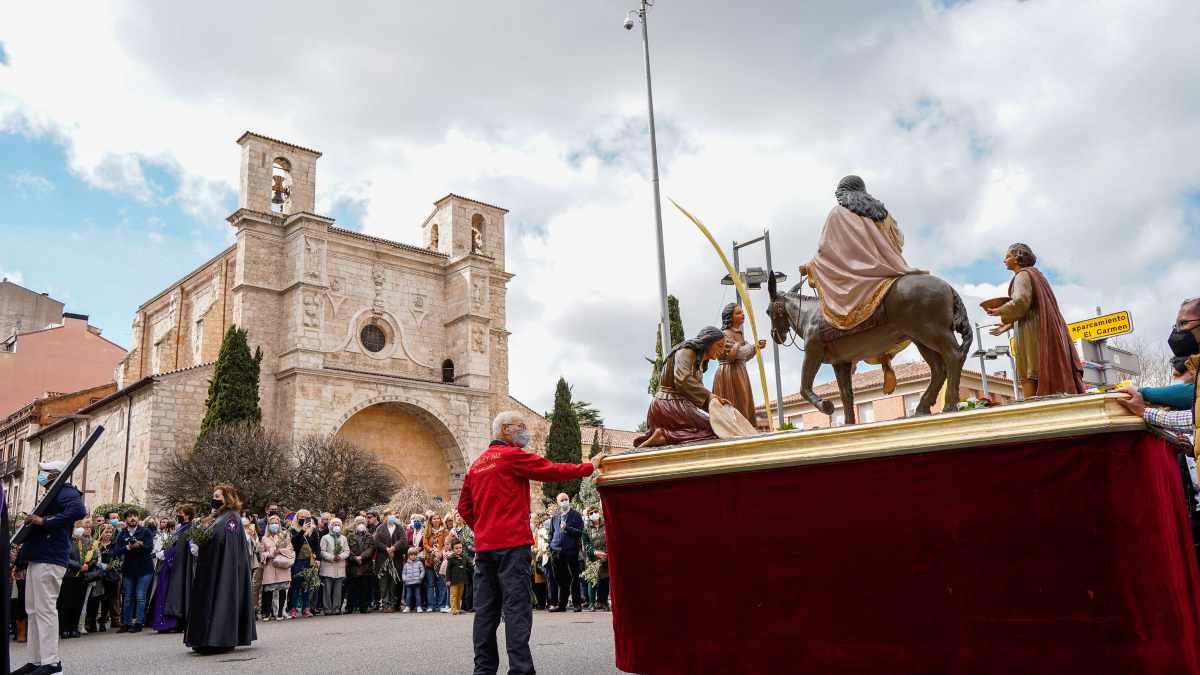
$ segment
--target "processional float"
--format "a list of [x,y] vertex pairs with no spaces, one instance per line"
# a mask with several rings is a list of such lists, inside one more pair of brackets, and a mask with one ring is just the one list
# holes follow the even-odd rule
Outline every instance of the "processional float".
[[596,481],[606,518],[617,667],[627,672],[655,675],[681,673],[1144,673],[1171,672],[1200,673],[1200,580],[1175,450],[1120,404],[1124,393],[1049,397],[1009,405],[825,429],[778,432],[633,451],[605,458]]

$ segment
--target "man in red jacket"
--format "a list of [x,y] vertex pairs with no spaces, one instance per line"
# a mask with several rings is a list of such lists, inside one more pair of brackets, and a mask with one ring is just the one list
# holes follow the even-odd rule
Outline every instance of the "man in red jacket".
[[475,613],[473,631],[475,675],[495,675],[499,666],[496,632],[503,606],[510,674],[535,674],[529,643],[532,620],[531,590],[532,532],[530,521],[530,480],[559,481],[591,475],[604,456],[604,452],[581,464],[556,464],[523,449],[531,439],[523,418],[518,412],[507,411],[499,414],[493,422],[493,440],[488,449],[473,462],[465,478],[458,504],[459,513],[475,533],[477,550],[474,584]]

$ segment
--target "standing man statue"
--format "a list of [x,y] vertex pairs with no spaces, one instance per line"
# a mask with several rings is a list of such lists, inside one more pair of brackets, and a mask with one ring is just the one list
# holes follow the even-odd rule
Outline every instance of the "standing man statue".
[[532,622],[532,531],[530,525],[530,479],[545,482],[580,478],[591,474],[607,454],[601,453],[582,464],[556,464],[523,449],[531,439],[524,418],[515,411],[505,411],[496,416],[492,425],[494,439],[487,450],[473,462],[465,477],[457,510],[476,534],[476,550],[474,600],[475,613],[473,631],[475,675],[495,675],[499,666],[496,632],[503,611],[510,675],[535,673],[529,644]]
[[1049,282],[1036,266],[1037,259],[1030,247],[1022,243],[1015,243],[1007,249],[1003,264],[1014,274],[1009,286],[1009,301],[997,308],[984,310],[990,315],[999,317],[1003,324],[991,331],[991,335],[999,335],[1011,329],[1016,323],[1016,369],[1025,397],[1059,394],[1079,394],[1084,392],[1081,363]]
[[[910,274],[928,274],[908,265],[902,254],[903,236],[894,219],[883,204],[867,192],[863,178],[850,174],[840,181],[835,192],[837,203],[828,215],[818,243],[817,253],[810,262],[800,267],[800,274],[808,276],[810,284],[817,290],[823,317],[835,330],[846,331],[854,329],[874,314],[884,297],[898,278]],[[908,345],[907,341],[896,345],[870,362],[878,361],[884,368],[885,392],[890,392],[895,387],[895,376],[890,365],[891,358]]]
[[[69,560],[70,541],[75,522],[88,516],[80,492],[76,487],[68,483],[63,485],[42,516],[30,515],[25,518],[25,525],[32,528],[18,555],[17,566],[27,566],[25,607],[28,617],[28,639],[32,661],[13,671],[13,675],[47,675],[63,672],[58,652],[59,633],[57,601]],[[38,485],[47,488],[55,482],[67,464],[64,460],[39,463]]]

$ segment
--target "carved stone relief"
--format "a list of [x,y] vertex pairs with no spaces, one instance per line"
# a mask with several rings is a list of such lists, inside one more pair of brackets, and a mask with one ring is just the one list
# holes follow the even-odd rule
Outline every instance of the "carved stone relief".
[[471,346],[472,350],[480,353],[484,353],[486,349],[485,340],[485,332],[482,326],[474,326],[471,330]]
[[373,313],[381,314],[386,309],[383,295],[384,289],[384,285],[386,278],[384,270],[381,266],[377,265],[373,267],[372,276],[374,287]]
[[322,255],[324,251],[324,241],[316,238],[305,236],[303,237],[304,249],[304,274],[305,280],[319,280],[321,277],[322,259]]
[[410,311],[414,319],[416,326],[420,328],[427,313],[426,306],[426,297],[422,294],[414,293],[411,300]]
[[325,291],[324,295],[331,305],[332,312],[332,316],[336,317],[341,306],[347,298],[345,292],[345,280],[341,277],[330,277],[329,282],[329,289]]
[[303,306],[303,324],[305,328],[320,328],[320,301],[317,295],[309,293],[305,293],[302,300]]

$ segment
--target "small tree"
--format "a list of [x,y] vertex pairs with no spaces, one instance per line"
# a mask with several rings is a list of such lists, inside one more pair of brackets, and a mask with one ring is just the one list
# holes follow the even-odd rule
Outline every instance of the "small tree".
[[284,500],[290,492],[290,448],[280,437],[256,424],[243,423],[216,427],[200,439],[194,449],[170,454],[165,459],[161,473],[155,477],[152,493],[156,504],[165,509],[173,509],[178,503],[208,504],[215,483],[230,483],[239,490],[246,508],[250,510],[262,509],[273,500]]
[[[551,423],[546,442],[545,458],[558,463],[579,463],[582,459],[581,433],[578,419],[571,398],[571,390],[565,379],[560,377],[557,386]],[[565,493],[573,497],[579,492],[580,479],[544,483],[542,487],[544,495],[552,499],[559,493]]]
[[380,461],[374,453],[359,447],[341,436],[331,435],[310,435],[302,439],[296,448],[296,469],[293,475],[291,493],[296,505],[307,505],[343,515],[386,501],[400,488],[400,477],[396,470]]
[[262,358],[261,348],[257,349],[252,357],[248,343],[246,330],[231,326],[225,334],[210,384],[206,404],[206,412],[201,424],[197,445],[213,429],[220,426],[247,422],[258,424],[261,420],[262,414],[259,405],[259,377]]

